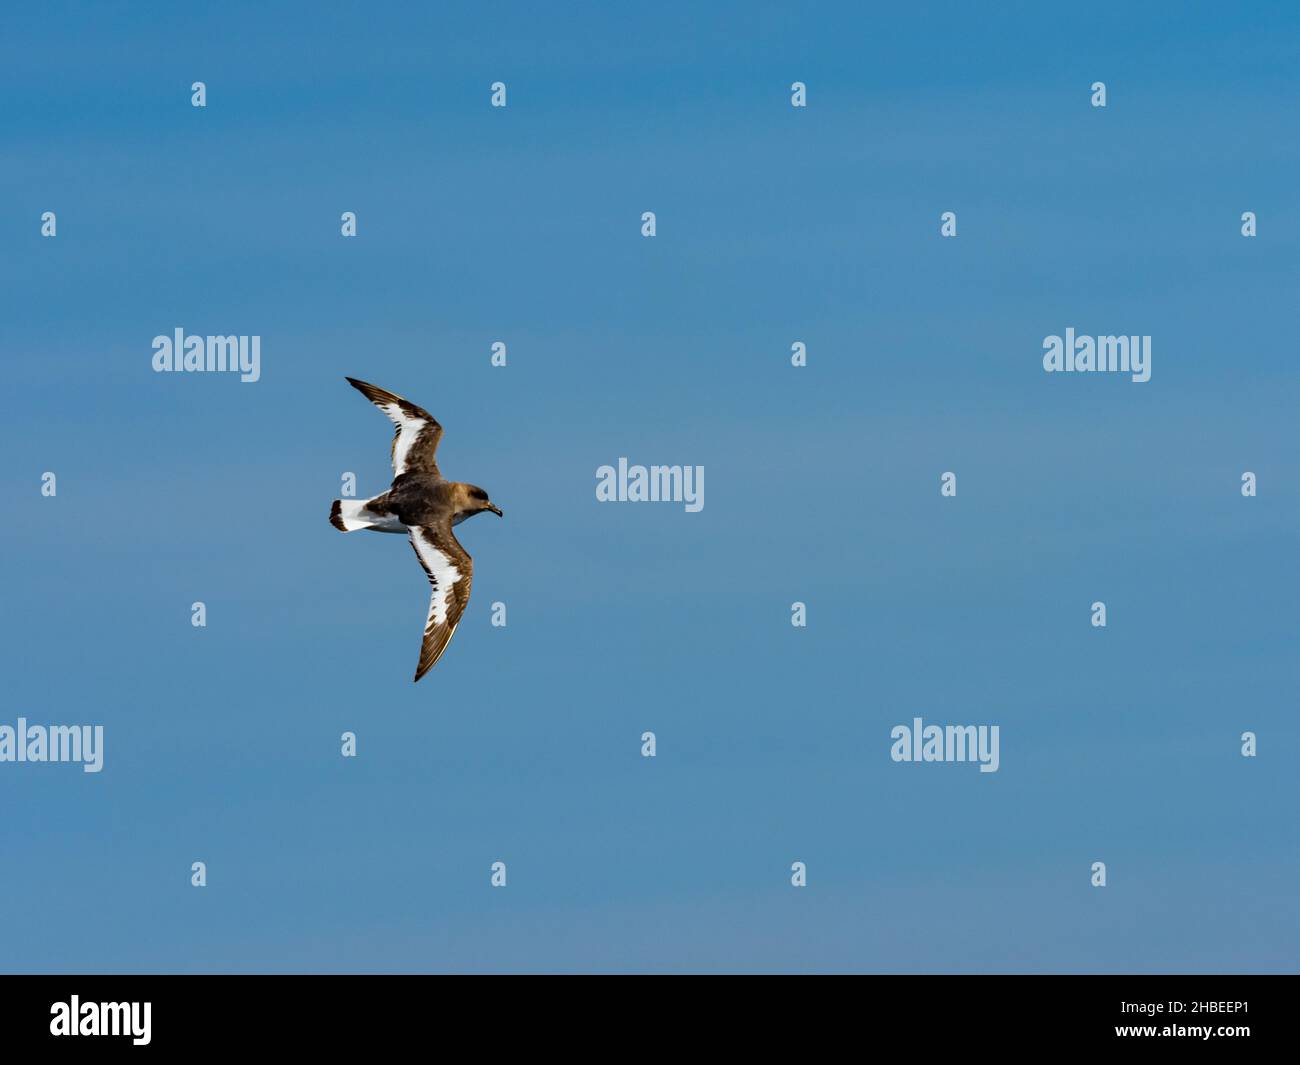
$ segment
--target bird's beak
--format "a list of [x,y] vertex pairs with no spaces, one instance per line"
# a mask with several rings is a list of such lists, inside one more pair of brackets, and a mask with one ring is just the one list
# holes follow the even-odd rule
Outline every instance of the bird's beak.
[[487,509],[495,514],[499,517],[503,517],[503,513],[499,507],[492,503],[488,503],[486,510]]

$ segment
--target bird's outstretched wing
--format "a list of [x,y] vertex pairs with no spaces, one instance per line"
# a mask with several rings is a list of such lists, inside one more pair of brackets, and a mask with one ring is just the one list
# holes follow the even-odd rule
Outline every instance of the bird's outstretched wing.
[[392,393],[362,381],[347,376],[347,381],[386,414],[396,427],[391,450],[392,465],[396,476],[409,471],[415,471],[440,475],[435,458],[436,450],[443,432],[442,427],[428,412]]
[[441,657],[451,639],[467,605],[472,579],[472,559],[456,539],[448,523],[442,526],[412,526],[409,531],[411,543],[432,587],[431,600],[422,643],[420,657],[414,679],[417,683]]

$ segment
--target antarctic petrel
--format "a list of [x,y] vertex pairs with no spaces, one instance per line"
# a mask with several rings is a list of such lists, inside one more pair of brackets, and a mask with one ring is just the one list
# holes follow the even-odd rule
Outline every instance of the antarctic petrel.
[[367,500],[333,500],[330,523],[342,532],[366,529],[379,532],[406,533],[433,589],[415,679],[417,683],[441,657],[451,639],[467,605],[472,577],[472,559],[452,533],[452,526],[484,510],[503,515],[481,487],[443,479],[434,456],[444,430],[427,411],[383,389],[349,377],[347,381],[384,412],[397,428],[391,450],[394,477],[388,491]]

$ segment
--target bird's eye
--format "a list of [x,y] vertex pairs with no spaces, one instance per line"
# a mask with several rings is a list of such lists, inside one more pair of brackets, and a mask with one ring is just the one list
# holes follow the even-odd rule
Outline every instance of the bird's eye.
[[488,497],[487,493],[480,489],[474,488],[471,493],[474,498],[481,500],[487,500]]

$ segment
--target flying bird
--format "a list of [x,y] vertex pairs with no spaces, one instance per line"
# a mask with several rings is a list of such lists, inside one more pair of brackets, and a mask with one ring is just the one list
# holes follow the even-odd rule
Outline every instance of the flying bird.
[[329,522],[342,533],[365,529],[378,532],[406,533],[433,590],[414,681],[418,682],[441,657],[453,635],[468,602],[473,570],[471,557],[453,535],[452,526],[485,510],[502,517],[502,511],[490,500],[487,491],[474,485],[444,480],[434,458],[444,430],[428,412],[394,394],[349,376],[346,380],[374,404],[397,426],[390,451],[395,475],[387,492],[366,500],[333,500]]

